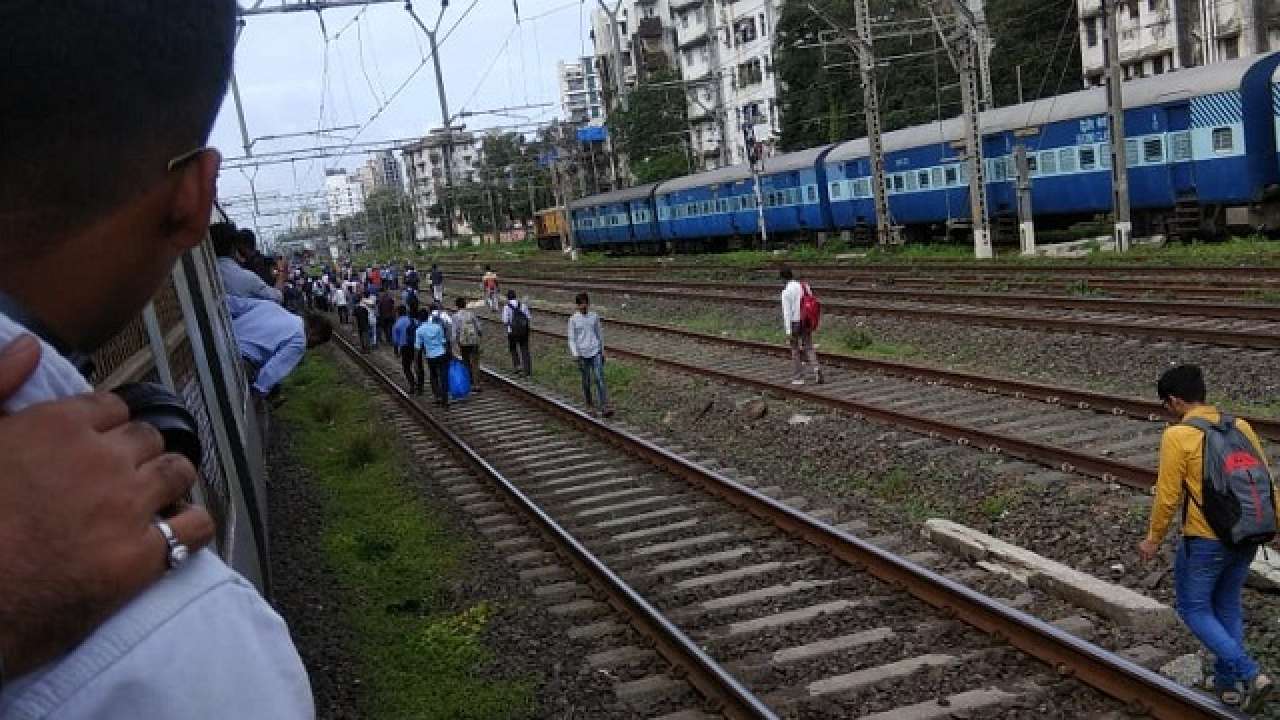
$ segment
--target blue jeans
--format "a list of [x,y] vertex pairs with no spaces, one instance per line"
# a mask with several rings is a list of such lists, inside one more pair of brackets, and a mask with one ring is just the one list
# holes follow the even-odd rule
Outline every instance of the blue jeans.
[[603,353],[597,353],[593,358],[578,358],[578,366],[580,371],[585,401],[588,406],[592,406],[592,384],[593,380],[596,387],[599,402],[598,407],[603,408],[608,404],[604,375]]
[[1231,688],[1238,682],[1247,684],[1260,672],[1256,663],[1247,653],[1243,639],[1242,590],[1257,548],[1231,549],[1216,540],[1194,537],[1184,537],[1178,549],[1175,562],[1175,586],[1177,611],[1188,628],[1215,657],[1215,681],[1219,690]]

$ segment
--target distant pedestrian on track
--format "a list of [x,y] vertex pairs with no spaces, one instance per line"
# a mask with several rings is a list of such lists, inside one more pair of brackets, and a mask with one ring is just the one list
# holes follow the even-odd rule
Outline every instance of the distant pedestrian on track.
[[468,308],[466,298],[458,297],[455,302],[457,309],[453,316],[454,339],[458,347],[460,358],[467,368],[470,375],[473,392],[479,392],[478,381],[479,371],[480,344],[482,337],[482,330],[478,317]]
[[429,278],[433,295],[434,302],[443,305],[444,291],[444,277],[443,273],[435,263],[431,267]]
[[[575,358],[580,372],[585,402],[592,414],[602,414],[606,417],[611,417],[614,413],[608,402],[604,373],[604,343],[601,322],[596,312],[589,310],[589,298],[587,293],[581,292],[574,299],[579,311],[571,316],[568,321],[567,335],[570,353]],[[598,405],[593,405],[592,390],[593,382],[597,390]]]
[[357,302],[352,312],[356,331],[362,352],[368,353],[370,349],[369,344],[369,339],[371,324],[371,315],[369,306],[363,302]]
[[397,310],[398,317],[392,328],[392,344],[395,351],[401,361],[402,369],[407,381],[409,394],[422,394],[422,374],[420,370],[415,377],[414,368],[415,353],[414,347],[417,325],[415,318],[411,316],[406,307],[401,305]]
[[780,277],[786,284],[781,294],[781,299],[784,328],[788,336],[792,360],[792,385],[804,385],[804,362],[809,364],[814,382],[819,384],[823,382],[823,375],[816,356],[812,335],[814,329],[802,316],[802,305],[805,297],[812,294],[807,284],[796,281],[790,268],[783,268],[780,272]]
[[379,337],[377,319],[378,310],[376,297],[371,293],[365,295],[361,301],[361,305],[365,307],[368,313],[369,325],[367,331],[369,342],[369,347],[376,349]]
[[428,366],[431,386],[435,404],[448,408],[448,389],[447,378],[449,334],[446,328],[443,313],[431,313],[425,322],[421,323],[416,331],[415,348],[418,352],[419,363],[424,357]]
[[531,376],[532,372],[529,344],[531,319],[531,314],[526,304],[520,302],[514,289],[507,292],[507,302],[503,308],[502,320],[506,328],[509,349],[516,375]]
[[482,278],[482,284],[485,295],[485,302],[487,307],[493,312],[497,312],[500,304],[499,294],[498,277],[489,265],[486,265],[484,274]]
[[342,285],[334,288],[331,299],[332,303],[335,308],[339,319],[339,323],[344,325],[349,324],[349,320],[348,299],[346,291]]
[[1261,443],[1247,421],[1234,418],[1205,403],[1206,389],[1201,368],[1186,364],[1166,371],[1158,381],[1157,392],[1167,411],[1181,422],[1165,429],[1161,442],[1158,477],[1147,536],[1138,546],[1139,556],[1148,561],[1154,558],[1175,515],[1182,511],[1181,539],[1176,550],[1174,576],[1177,611],[1189,630],[1216,656],[1214,684],[1223,703],[1253,713],[1261,709],[1275,684],[1250,656],[1244,644],[1242,590],[1259,545],[1269,541],[1276,534],[1277,496]]
[[391,331],[396,320],[396,305],[394,297],[390,291],[384,290],[379,293],[377,304],[377,312],[378,332],[381,337],[382,341],[390,345],[392,341]]

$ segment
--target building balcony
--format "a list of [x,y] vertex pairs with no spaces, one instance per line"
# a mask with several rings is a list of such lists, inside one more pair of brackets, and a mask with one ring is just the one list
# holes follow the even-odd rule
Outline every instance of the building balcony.
[[664,33],[664,29],[661,19],[654,17],[647,17],[641,19],[635,35],[642,40],[655,39],[661,40]]

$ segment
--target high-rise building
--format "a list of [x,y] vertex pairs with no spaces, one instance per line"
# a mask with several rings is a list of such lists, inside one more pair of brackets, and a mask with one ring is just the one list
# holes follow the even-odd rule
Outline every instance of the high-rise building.
[[588,57],[574,63],[557,62],[557,72],[559,83],[561,108],[565,120],[575,125],[602,124],[605,118],[603,95],[593,58]]
[[331,220],[335,223],[344,218],[353,216],[363,211],[365,196],[364,188],[357,178],[348,174],[346,170],[338,169],[326,170],[326,202]]
[[[1117,20],[1118,47],[1124,79],[1143,77],[1280,49],[1280,0],[1136,0],[1120,7]],[[1083,79],[1088,86],[1104,84],[1103,36],[1106,31],[1100,0],[1077,0]]]
[[401,173],[400,164],[393,151],[388,150],[374,153],[359,170],[359,177],[366,190],[366,196],[375,189],[386,188],[402,192],[404,187]]
[[[426,242],[443,238],[444,232],[439,220],[431,215],[431,209],[440,203],[446,181],[445,165],[446,147],[450,150],[450,186],[476,181],[478,152],[476,137],[471,133],[456,127],[448,131],[442,127],[430,131],[425,138],[402,148],[409,184],[409,193],[412,198],[416,240]],[[466,234],[470,231],[463,226],[457,207],[452,207],[456,234]]]
[[617,24],[611,27],[608,15],[600,9],[593,11],[591,36],[594,44],[596,72],[601,76],[601,84],[609,95],[607,106],[613,102],[614,71],[612,67],[615,44],[614,30],[617,31],[618,57],[623,69],[623,82],[630,88],[656,71],[665,68],[674,69],[675,35],[671,26],[671,9],[668,0],[623,0],[616,15]]

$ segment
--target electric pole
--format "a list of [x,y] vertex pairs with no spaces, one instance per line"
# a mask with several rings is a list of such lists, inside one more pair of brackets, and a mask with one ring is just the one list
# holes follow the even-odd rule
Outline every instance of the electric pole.
[[932,4],[927,5],[933,23],[947,51],[949,59],[959,74],[970,194],[970,208],[975,257],[988,260],[993,257],[986,185],[979,100],[981,95],[979,71],[980,41],[977,26],[971,13],[961,0],[943,0],[953,15],[955,23],[951,33],[946,32]]
[[411,2],[406,0],[404,7],[427,37],[436,79],[442,121],[444,125],[444,144],[443,149],[444,171],[443,175],[444,185],[439,197],[445,221],[443,232],[444,244],[448,244],[453,232],[453,219],[452,210],[448,202],[452,181],[453,164],[452,157],[453,135],[452,118],[449,112],[437,40],[437,33],[444,13],[448,6],[448,0],[441,0],[440,11],[432,28],[428,28],[413,9]]
[[1036,249],[1035,230],[1032,205],[1029,165],[1025,145],[1020,142],[1014,148],[1019,227],[1021,254],[1025,256],[1035,255]]
[[982,93],[982,109],[987,110],[995,107],[990,70],[990,57],[993,45],[985,15],[985,0],[968,0],[968,8],[973,18],[974,25],[975,41],[977,45],[977,62]]
[[807,7],[820,19],[834,30],[844,36],[846,42],[858,56],[863,89],[864,111],[870,155],[871,180],[875,211],[877,244],[882,247],[892,244],[895,240],[887,197],[887,181],[886,177],[878,92],[875,76],[875,58],[868,0],[854,0],[855,20],[855,33],[835,24],[811,3]]
[[1113,194],[1114,230],[1115,247],[1117,252],[1127,252],[1130,247],[1132,229],[1127,172],[1127,162],[1121,68],[1119,57],[1117,22],[1118,9],[1122,3],[1118,0],[1102,0],[1101,7],[1105,31],[1103,35],[1105,66],[1107,73],[1107,102],[1109,117],[1109,129]]

